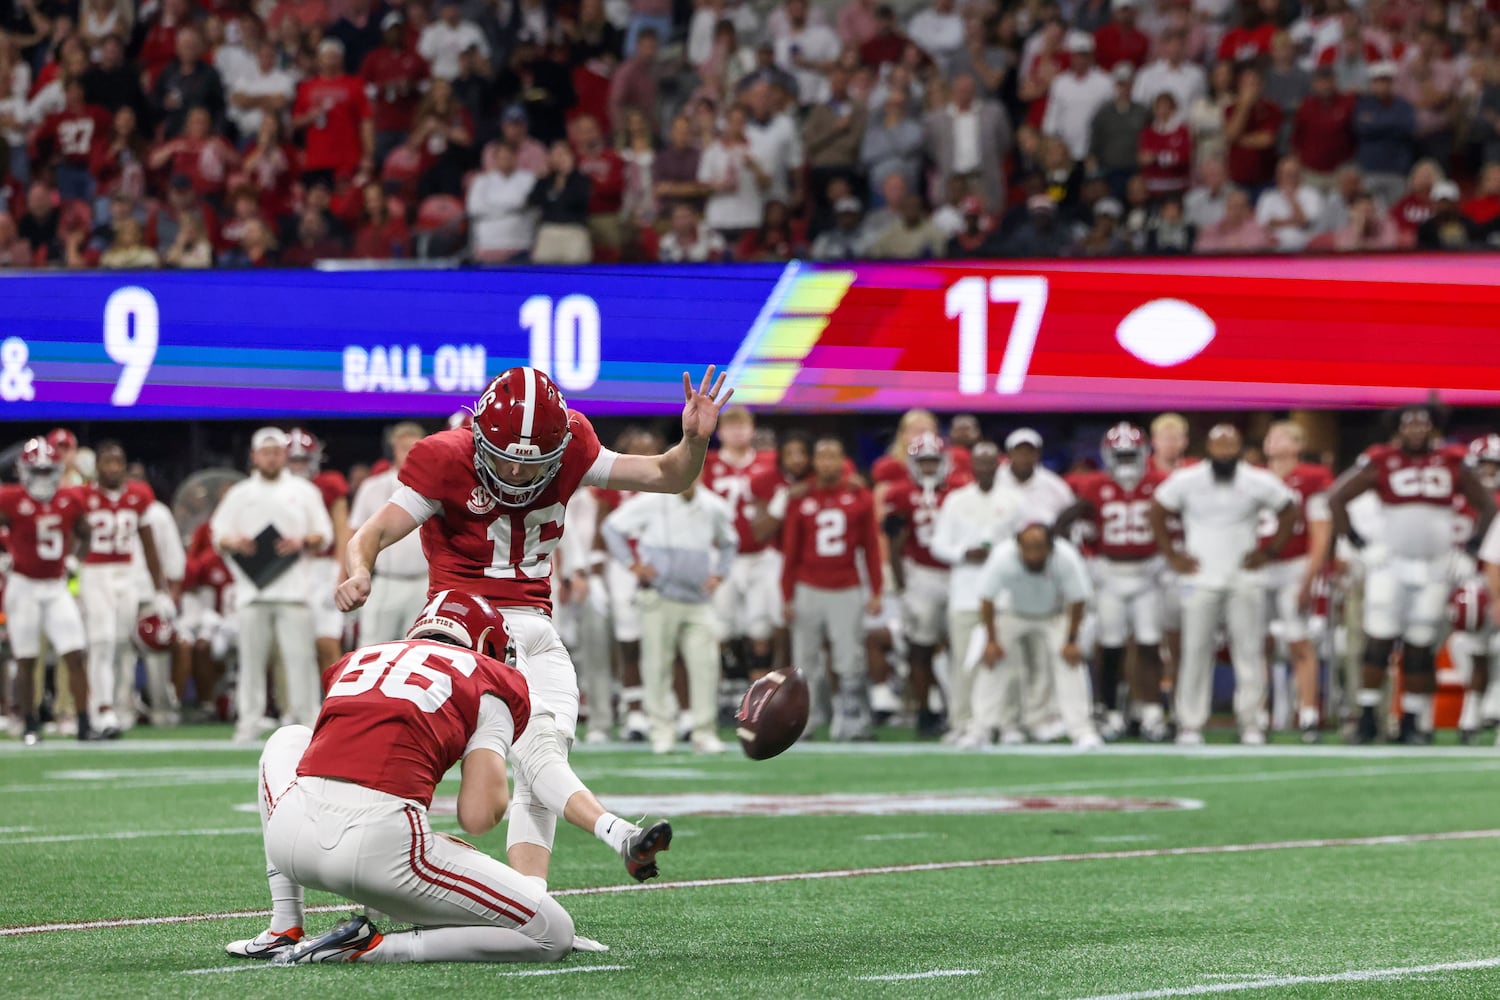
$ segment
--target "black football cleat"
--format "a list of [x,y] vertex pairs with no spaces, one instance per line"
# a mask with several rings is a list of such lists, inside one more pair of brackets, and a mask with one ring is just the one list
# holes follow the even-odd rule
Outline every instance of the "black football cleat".
[[672,830],[669,821],[659,820],[639,830],[627,841],[622,852],[627,872],[638,881],[644,882],[660,874],[655,859],[657,854],[668,850],[671,842]]
[[1371,745],[1377,743],[1379,739],[1378,726],[1375,709],[1371,707],[1365,707],[1361,712],[1354,737],[1355,743],[1361,745]]
[[368,918],[362,915],[351,915],[325,934],[312,938],[306,938],[294,946],[277,952],[270,960],[275,965],[346,962],[355,962],[383,941],[383,937]]

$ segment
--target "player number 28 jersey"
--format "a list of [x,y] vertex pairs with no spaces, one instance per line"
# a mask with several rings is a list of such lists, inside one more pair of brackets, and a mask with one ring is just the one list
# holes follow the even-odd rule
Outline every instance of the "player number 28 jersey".
[[81,488],[80,493],[86,510],[85,517],[89,532],[89,543],[84,562],[88,564],[115,563],[130,563],[133,558],[142,515],[155,500],[155,495],[149,486],[140,481],[130,481],[113,494],[95,485]]

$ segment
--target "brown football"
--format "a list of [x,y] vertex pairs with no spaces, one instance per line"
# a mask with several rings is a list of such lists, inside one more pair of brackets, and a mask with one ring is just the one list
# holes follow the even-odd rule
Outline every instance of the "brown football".
[[795,743],[801,736],[808,720],[810,700],[808,685],[800,670],[792,668],[772,672],[754,682],[746,693],[736,715],[737,733],[744,753],[751,759],[764,760],[777,756]]

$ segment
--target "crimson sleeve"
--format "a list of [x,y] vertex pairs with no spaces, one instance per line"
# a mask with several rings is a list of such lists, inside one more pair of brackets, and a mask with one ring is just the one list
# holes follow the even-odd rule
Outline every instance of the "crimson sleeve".
[[864,523],[862,533],[862,548],[872,597],[879,597],[883,589],[883,570],[880,552],[878,529],[874,513],[873,498],[864,506],[862,517]]
[[802,532],[802,519],[798,503],[789,507],[783,526],[783,565],[781,587],[784,601],[788,602],[792,600],[796,582],[796,577],[803,551]]
[[435,435],[415,442],[398,474],[398,481],[430,499],[440,499],[443,494],[443,475],[444,457]]

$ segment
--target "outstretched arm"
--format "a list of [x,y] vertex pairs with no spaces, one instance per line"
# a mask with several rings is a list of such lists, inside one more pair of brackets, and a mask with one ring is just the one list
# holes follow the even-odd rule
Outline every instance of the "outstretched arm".
[[679,493],[685,491],[699,476],[721,409],[729,402],[734,390],[724,390],[725,372],[714,378],[715,367],[710,365],[697,390],[693,389],[688,372],[683,374],[684,407],[682,417],[683,438],[664,454],[651,456],[621,455],[616,458],[605,485],[609,489],[662,493]]
[[338,585],[336,591],[336,604],[340,611],[349,611],[361,607],[369,595],[372,568],[379,553],[417,528],[419,523],[411,513],[393,502],[389,502],[359,528],[349,540],[342,569],[346,576]]

